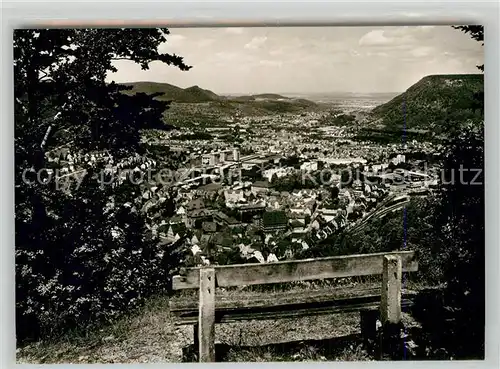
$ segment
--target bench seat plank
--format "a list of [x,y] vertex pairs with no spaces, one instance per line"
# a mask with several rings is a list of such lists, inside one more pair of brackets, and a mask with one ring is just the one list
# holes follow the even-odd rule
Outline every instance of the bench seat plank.
[[[375,294],[380,295],[381,291],[380,283],[366,283],[356,286],[321,286],[309,289],[301,286],[290,290],[272,291],[262,291],[251,289],[232,290],[218,289],[217,293],[215,297],[216,308],[232,307],[261,306],[276,304],[285,304],[301,302],[326,301],[332,299],[339,299],[358,296]],[[198,308],[198,290],[187,293],[185,292],[171,296],[169,303],[171,311]]]
[[[385,255],[397,255],[402,259],[402,272],[412,272],[418,270],[418,264],[416,260],[414,251],[395,251],[397,252],[351,255],[311,259],[283,261],[272,263],[259,263],[215,266],[216,274],[216,282],[218,287],[224,287],[292,282],[358,276],[381,275],[383,268],[383,259]],[[188,268],[184,275],[173,276],[172,286],[174,290],[199,288],[199,268]]]
[[[291,318],[339,313],[344,313],[378,309],[380,305],[380,295],[376,298],[372,297],[368,297],[356,299],[338,300],[320,304],[303,304],[287,305],[276,307],[265,307],[267,306],[215,310],[215,323],[228,323],[246,320],[261,320]],[[193,310],[177,313],[177,319],[173,320],[175,325],[193,325],[198,323],[198,311]],[[401,303],[402,308],[407,308],[412,306],[413,302],[411,298],[402,298]]]
[[[274,293],[266,293],[234,294],[216,297],[215,323],[225,323],[243,320],[262,319],[274,319],[347,312],[375,309],[379,308],[381,297],[380,288],[368,287],[366,288],[334,288],[311,291],[289,291]],[[188,298],[178,298],[170,301],[170,313],[175,316],[175,325],[196,324],[198,317],[198,303],[195,296]],[[411,291],[403,291],[402,306],[411,306],[411,298],[415,293]]]

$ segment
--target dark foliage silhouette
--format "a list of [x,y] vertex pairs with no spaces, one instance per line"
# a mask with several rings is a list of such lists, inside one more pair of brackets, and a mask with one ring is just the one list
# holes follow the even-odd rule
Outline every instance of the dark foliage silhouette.
[[[102,185],[102,171],[121,162],[123,168],[134,168],[144,163],[139,143],[141,129],[162,127],[162,114],[168,107],[168,102],[157,101],[154,94],[124,95],[126,87],[106,82],[107,74],[116,71],[113,60],[131,60],[147,70],[150,62],[157,61],[185,70],[190,69],[180,56],[160,53],[157,47],[167,39],[169,31],[164,29],[24,29],[14,32],[15,127],[16,307],[18,340],[59,332],[69,328],[84,327],[111,319],[123,312],[138,305],[150,294],[162,290],[167,282],[164,260],[167,256],[153,238],[146,239],[145,217],[140,211],[141,187],[127,182]],[[61,174],[69,167],[70,173],[58,181],[45,169],[50,168]],[[41,184],[34,174],[41,171],[49,181]],[[68,164],[73,156],[73,165]]]

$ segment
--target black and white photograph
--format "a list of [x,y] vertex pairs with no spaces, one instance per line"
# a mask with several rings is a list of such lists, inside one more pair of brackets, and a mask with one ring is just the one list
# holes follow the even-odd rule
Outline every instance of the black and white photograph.
[[25,364],[106,363],[405,361],[436,360],[485,360],[484,39],[483,25],[389,25],[369,26],[222,26],[150,28],[86,27],[19,28],[13,31],[15,190],[15,290],[16,362]]

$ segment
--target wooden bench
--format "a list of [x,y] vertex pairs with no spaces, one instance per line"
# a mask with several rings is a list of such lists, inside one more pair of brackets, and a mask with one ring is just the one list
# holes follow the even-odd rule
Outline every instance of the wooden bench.
[[[173,277],[173,290],[198,289],[198,300],[175,298],[170,301],[170,313],[176,317],[176,323],[181,325],[190,324],[195,326],[195,344],[200,362],[215,362],[215,323],[224,323],[244,320],[285,318],[357,311],[361,312],[361,328],[368,336],[376,333],[376,316],[380,313],[381,324],[398,324],[401,319],[401,307],[411,305],[412,293],[402,290],[402,272],[417,272],[418,265],[413,251],[398,251],[396,252],[353,255],[258,264],[229,265],[186,269],[185,274]],[[283,292],[278,294],[250,293],[243,300],[230,294],[219,294],[216,301],[216,287],[229,287],[316,280],[371,275],[382,275],[382,285],[369,285],[363,288],[327,288],[316,290],[295,292]]]

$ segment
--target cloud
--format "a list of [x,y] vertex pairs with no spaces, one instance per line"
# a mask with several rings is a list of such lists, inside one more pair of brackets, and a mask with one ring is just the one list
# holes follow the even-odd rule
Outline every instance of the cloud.
[[205,38],[207,39],[203,39],[198,42],[197,41],[197,46],[200,47],[207,47],[212,45],[215,41],[215,39]]
[[175,48],[183,44],[186,38],[184,35],[176,34],[170,34],[166,36],[166,42],[162,43],[159,47],[159,52],[172,52],[171,48],[173,47]]
[[418,47],[410,51],[410,54],[415,57],[419,58],[428,56],[434,54],[435,51],[433,47],[425,46],[420,46],[422,47]]
[[374,30],[367,33],[360,38],[359,42],[358,42],[360,46],[388,46],[393,44],[394,40],[393,38],[387,37],[385,35],[385,31],[383,30]]
[[434,38],[435,34],[434,32],[435,26],[418,26],[416,27],[411,29],[411,33],[413,37],[419,40],[426,40]]
[[412,45],[418,44],[419,41],[428,40],[434,37],[434,33],[432,31],[435,26],[419,26],[415,27],[409,26],[405,26],[401,27],[393,27],[386,29],[379,29],[370,31],[361,37],[357,43],[361,46],[388,47],[399,47],[403,48]]
[[389,55],[388,53],[384,52],[367,52],[366,55],[369,56],[386,57],[390,56]]
[[268,60],[260,60],[259,64],[265,66],[278,67],[282,67],[283,63],[282,61]]
[[172,44],[179,44],[184,40],[186,39],[186,36],[179,34],[171,34],[166,36],[167,40],[167,43]]
[[261,58],[254,55],[248,55],[243,52],[239,51],[223,51],[213,54],[210,58],[205,59],[204,63],[226,68],[232,69],[236,66],[242,66],[246,68],[253,66],[258,65]]
[[429,31],[435,28],[435,26],[426,25],[424,26],[417,26],[417,29],[427,31]]
[[477,73],[475,66],[483,63],[484,48],[468,36],[447,26],[421,26],[403,27],[397,26],[381,27],[266,27],[240,28],[236,27],[210,28],[171,28],[172,35],[166,35],[167,42],[160,46],[168,53],[175,53],[185,58],[186,63],[195,67],[187,73],[161,63],[152,63],[149,71],[143,71],[136,63],[118,64],[119,72],[109,77],[120,82],[146,80],[170,83],[182,87],[196,85],[222,93],[290,91],[363,91],[367,92],[392,91],[403,91],[424,75],[444,73]]
[[265,36],[261,36],[263,37],[255,37],[248,43],[244,45],[244,48],[247,49],[258,49],[263,46],[266,42],[267,41],[267,37]]
[[232,51],[221,51],[214,54],[216,60],[232,61],[237,59],[241,57],[240,53],[239,53]]
[[225,32],[231,34],[239,35],[244,33],[244,29],[239,27],[228,27],[230,28],[225,28]]
[[283,55],[285,53],[286,49],[282,48],[278,48],[280,49],[274,49],[270,51],[269,50],[269,55],[274,56]]

